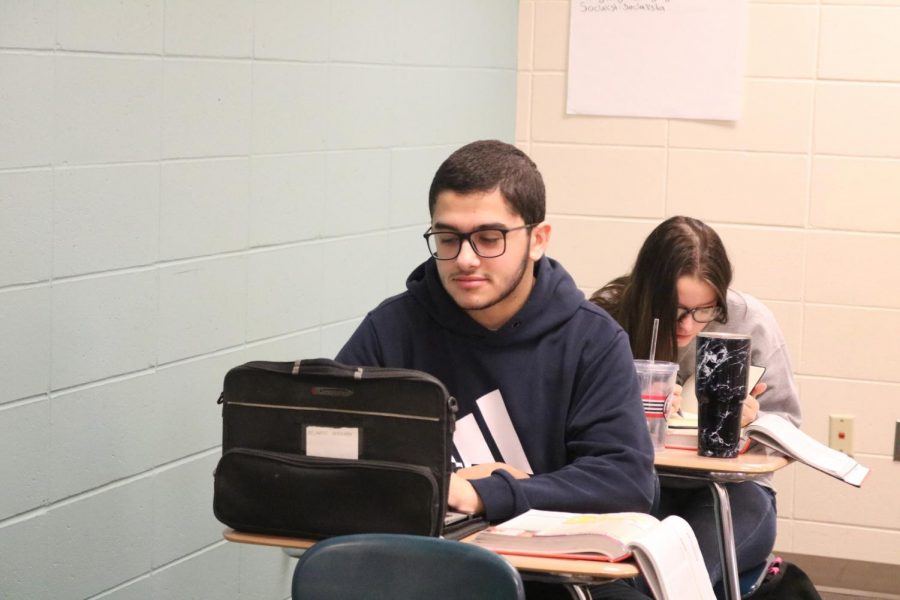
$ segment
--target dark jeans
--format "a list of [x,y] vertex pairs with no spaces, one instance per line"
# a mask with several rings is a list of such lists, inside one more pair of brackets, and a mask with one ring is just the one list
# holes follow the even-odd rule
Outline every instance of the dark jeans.
[[[735,540],[738,571],[742,572],[762,564],[771,552],[775,542],[776,526],[776,511],[775,494],[771,489],[752,482],[726,484],[730,501]],[[722,598],[721,585],[723,570],[720,558],[718,536],[716,532],[712,493],[705,484],[695,484],[672,486],[667,481],[661,491],[659,514],[660,519],[674,514],[682,517],[691,525],[696,537],[712,583],[716,590],[717,597]]]

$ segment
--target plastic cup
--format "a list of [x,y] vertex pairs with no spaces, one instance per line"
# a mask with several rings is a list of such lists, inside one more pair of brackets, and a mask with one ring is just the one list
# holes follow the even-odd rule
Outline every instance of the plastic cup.
[[698,454],[704,456],[730,458],[738,455],[741,430],[741,418],[742,404],[748,393],[747,389],[750,360],[751,341],[748,335],[722,333],[700,333],[697,337],[695,386],[698,405]]
[[635,360],[634,362],[640,384],[641,397],[650,435],[655,449],[664,449],[667,427],[667,414],[671,396],[675,386],[678,369],[678,363],[662,361]]

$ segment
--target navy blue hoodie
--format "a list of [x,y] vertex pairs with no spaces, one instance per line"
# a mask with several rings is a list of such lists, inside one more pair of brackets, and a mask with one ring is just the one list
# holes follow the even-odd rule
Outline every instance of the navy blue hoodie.
[[349,365],[398,367],[422,370],[440,379],[460,404],[457,420],[473,412],[490,446],[491,442],[475,401],[492,392],[499,391],[534,474],[530,479],[516,479],[503,470],[472,482],[484,505],[486,517],[492,521],[508,519],[530,508],[578,512],[648,511],[653,497],[653,451],[644,417],[630,347],[625,333],[605,311],[585,300],[566,270],[554,260],[544,257],[535,264],[536,282],[524,307],[497,331],[485,329],[460,308],[442,287],[433,258],[416,268],[407,280],[407,291],[384,301],[368,315],[335,359]]

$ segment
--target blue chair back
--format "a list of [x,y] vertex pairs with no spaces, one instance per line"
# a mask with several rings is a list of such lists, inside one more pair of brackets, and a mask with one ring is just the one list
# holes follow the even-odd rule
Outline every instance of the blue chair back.
[[[751,598],[759,588],[765,578],[770,566],[776,558],[774,554],[770,554],[764,562],[739,573],[739,588],[742,599]],[[714,587],[714,591],[717,597],[724,597],[724,583],[720,580]]]
[[770,567],[776,558],[774,554],[770,554],[764,562],[739,574],[739,586],[743,598],[751,597],[754,592],[759,588],[765,577]]
[[398,600],[428,598],[479,600],[524,600],[524,591],[520,575],[507,561],[491,551],[469,544],[431,537],[394,534],[357,534],[335,537],[319,542],[301,556],[295,568],[292,584],[292,600],[331,600],[339,598],[363,598],[375,600]]

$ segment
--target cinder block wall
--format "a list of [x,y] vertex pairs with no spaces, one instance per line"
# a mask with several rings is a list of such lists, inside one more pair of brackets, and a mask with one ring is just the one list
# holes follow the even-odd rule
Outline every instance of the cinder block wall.
[[570,269],[579,285],[588,292],[628,270],[645,235],[665,217],[684,213],[707,221],[721,233],[736,269],[735,286],[762,298],[774,311],[786,334],[802,395],[805,431],[826,442],[829,413],[855,414],[855,448],[858,459],[873,470],[860,491],[804,466],[794,465],[778,475],[779,550],[900,565],[900,464],[892,461],[894,425],[900,417],[900,172],[900,2],[836,0],[750,1],[749,38],[742,119],[734,123],[565,115],[569,4],[566,0],[523,0],[520,5],[517,141],[541,166],[548,186],[550,219],[555,227],[550,252]]
[[0,598],[15,600],[61,598],[145,598],[274,599],[288,597],[291,560],[278,551],[225,544],[211,510],[212,473],[220,451],[220,413],[216,401],[226,369],[247,360],[332,356],[368,309],[400,288],[410,268],[425,257],[426,189],[439,162],[457,146],[476,138],[514,139],[517,3],[513,0],[450,2],[435,0],[224,0],[89,2],[81,0],[0,0],[0,457]]

